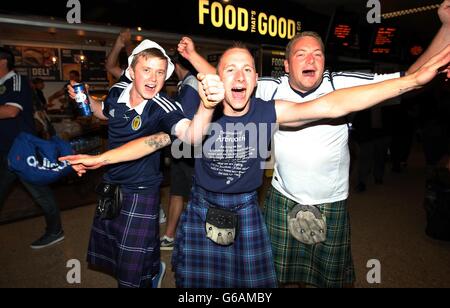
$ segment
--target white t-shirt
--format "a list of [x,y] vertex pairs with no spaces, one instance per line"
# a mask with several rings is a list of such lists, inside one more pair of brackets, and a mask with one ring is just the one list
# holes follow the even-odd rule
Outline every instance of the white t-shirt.
[[[348,146],[348,127],[346,122],[341,120],[339,124],[333,124],[330,119],[327,123],[319,122],[303,128],[286,130],[282,128],[275,133],[273,148],[275,160],[274,174],[272,184],[278,191],[287,197],[301,204],[314,205],[337,202],[348,199],[350,158]],[[317,98],[333,91],[332,81],[336,89],[368,84],[399,77],[400,73],[380,75],[374,74],[351,72],[344,72],[332,73],[325,71],[323,77],[323,83],[315,90],[303,94],[292,89],[289,83],[287,74],[277,79],[271,78],[261,78],[258,83],[256,97],[266,100],[276,99],[292,101],[302,103]]]

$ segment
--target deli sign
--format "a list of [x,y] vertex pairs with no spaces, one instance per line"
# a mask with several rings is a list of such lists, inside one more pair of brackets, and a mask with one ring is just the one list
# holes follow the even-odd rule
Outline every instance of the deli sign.
[[229,29],[227,30],[246,32],[275,38],[290,39],[297,33],[301,31],[301,22],[265,13],[234,6],[230,4],[224,6],[221,2],[205,0],[198,0],[199,17],[198,22],[201,25],[210,25],[216,28]]

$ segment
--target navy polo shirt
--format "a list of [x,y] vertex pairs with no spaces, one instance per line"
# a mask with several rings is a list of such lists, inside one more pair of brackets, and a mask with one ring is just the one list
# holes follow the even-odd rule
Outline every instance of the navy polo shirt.
[[130,80],[130,79],[126,77],[125,72],[120,76],[120,77],[117,82],[116,85],[120,84],[121,85],[126,85],[126,86],[132,82],[132,80]]
[[[113,149],[121,146],[133,140],[160,132],[164,132],[170,135],[174,126],[185,117],[179,106],[167,96],[160,93],[150,100],[142,103],[133,109],[129,107],[129,95],[132,84],[126,86],[118,83],[112,87],[107,98],[104,103],[103,113],[109,120],[108,132],[109,136],[109,149]],[[158,193],[163,177],[160,171],[160,151],[156,152],[134,161],[121,163],[108,166],[108,170],[104,177],[105,181],[112,183],[121,184],[123,191],[130,193],[141,192]]]
[[196,158],[195,167],[195,178],[196,184],[209,191],[224,193],[242,193],[253,192],[262,185],[263,167],[264,163],[269,156],[269,147],[276,123],[276,114],[274,101],[264,101],[260,99],[251,98],[249,112],[243,116],[235,117],[220,115],[213,121],[212,130],[203,145],[203,158]]
[[181,103],[184,113],[188,119],[193,119],[199,107],[200,101],[200,97],[198,91],[198,82],[197,78],[190,73],[189,72],[181,82],[179,86],[178,93],[176,100]]
[[0,80],[0,106],[13,106],[21,110],[17,117],[10,119],[0,119],[0,155],[7,155],[17,135],[23,132],[34,134],[35,132],[32,102],[32,91],[29,82],[27,78],[18,74],[12,70]]

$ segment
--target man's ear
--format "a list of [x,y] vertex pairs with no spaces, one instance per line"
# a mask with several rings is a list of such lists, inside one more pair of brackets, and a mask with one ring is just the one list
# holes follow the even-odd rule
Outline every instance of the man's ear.
[[291,72],[289,70],[289,64],[288,60],[284,60],[284,62],[285,72],[287,73]]

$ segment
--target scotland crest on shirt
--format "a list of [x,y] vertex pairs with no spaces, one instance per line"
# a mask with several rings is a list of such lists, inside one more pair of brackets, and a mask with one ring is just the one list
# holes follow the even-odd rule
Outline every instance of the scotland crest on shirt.
[[139,115],[135,117],[132,122],[132,127],[133,131],[137,131],[141,128],[142,124],[142,122],[141,115],[140,117]]

